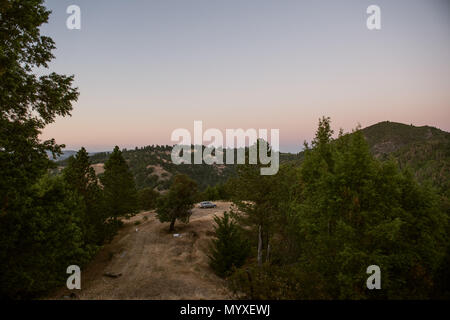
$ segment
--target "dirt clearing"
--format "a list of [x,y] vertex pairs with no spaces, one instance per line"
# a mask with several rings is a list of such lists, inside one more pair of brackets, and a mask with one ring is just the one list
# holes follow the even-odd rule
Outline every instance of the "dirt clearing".
[[208,265],[208,247],[213,234],[213,215],[222,215],[224,211],[229,210],[231,203],[218,201],[217,208],[209,209],[194,208],[189,224],[185,225],[177,221],[175,233],[168,233],[169,223],[162,224],[157,220],[154,212],[143,212],[128,220],[124,220],[125,225],[111,243],[104,246],[94,259],[82,272],[81,290],[70,291],[64,288],[54,294],[53,299],[60,299],[74,291],[78,299],[191,299],[195,300],[208,299],[232,299],[231,294],[226,288],[223,280],[215,275]]

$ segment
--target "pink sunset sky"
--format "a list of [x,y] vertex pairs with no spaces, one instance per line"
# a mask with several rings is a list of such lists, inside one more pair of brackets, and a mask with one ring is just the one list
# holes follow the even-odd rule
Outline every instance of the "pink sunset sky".
[[[431,125],[450,132],[450,6],[448,1],[432,0],[366,1],[362,0],[328,1],[221,1],[217,0],[167,1],[81,1],[49,0],[45,3],[53,11],[49,23],[42,28],[43,33],[52,37],[56,41],[55,59],[50,65],[50,71],[75,75],[75,84],[81,93],[70,118],[60,118],[43,131],[42,139],[54,138],[68,149],[78,149],[83,145],[90,151],[111,150],[116,144],[125,149],[154,144],[174,144],[170,139],[172,131],[178,128],[193,130],[193,120],[202,120],[205,128],[280,129],[280,151],[298,152],[303,141],[312,139],[319,118],[323,115],[331,117],[335,131],[341,128],[348,131],[360,124],[364,127],[386,120],[417,125]],[[373,3],[381,7],[382,30],[371,31],[366,28],[366,8]],[[82,30],[68,30],[65,25],[67,17],[66,8],[73,3],[79,5],[82,13]]]

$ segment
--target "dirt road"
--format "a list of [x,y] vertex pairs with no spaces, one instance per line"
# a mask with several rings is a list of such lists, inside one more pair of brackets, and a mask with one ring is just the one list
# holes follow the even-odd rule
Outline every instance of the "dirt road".
[[[185,225],[177,221],[175,233],[181,235],[175,238],[173,233],[168,233],[169,223],[162,224],[156,218],[154,212],[143,212],[129,220],[125,220],[125,225],[116,237],[100,251],[96,257],[82,272],[81,290],[75,290],[78,299],[230,299],[232,294],[225,288],[223,280],[216,276],[208,266],[208,248],[213,232],[213,216],[222,214],[231,207],[229,202],[217,202],[218,207],[214,209],[194,209],[189,224]],[[66,289],[62,289],[54,294],[54,299],[59,299],[71,293]],[[119,276],[115,279],[105,275]],[[139,221],[139,225],[134,224]]]

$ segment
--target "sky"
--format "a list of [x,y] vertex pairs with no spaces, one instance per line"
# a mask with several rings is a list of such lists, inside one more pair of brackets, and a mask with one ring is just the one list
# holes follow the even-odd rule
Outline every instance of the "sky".
[[[363,127],[387,120],[420,126],[428,124],[450,132],[450,0],[307,0],[88,0],[48,0],[44,3],[52,12],[49,22],[41,28],[43,34],[51,36],[56,44],[55,57],[48,70],[75,76],[75,84],[81,93],[70,117],[60,118],[43,130],[42,139],[54,138],[68,149],[79,149],[82,145],[90,151],[109,151],[116,145],[124,149],[155,144],[174,144],[170,136],[176,128],[185,128],[193,132],[194,120],[202,120],[204,129],[280,129],[280,150],[284,152],[299,152],[304,140],[312,140],[320,116],[330,116],[336,133],[341,128],[349,132],[359,124]],[[368,6],[374,4],[381,8],[381,30],[368,30],[366,23]],[[81,30],[68,30],[66,8],[77,4],[81,10]]]

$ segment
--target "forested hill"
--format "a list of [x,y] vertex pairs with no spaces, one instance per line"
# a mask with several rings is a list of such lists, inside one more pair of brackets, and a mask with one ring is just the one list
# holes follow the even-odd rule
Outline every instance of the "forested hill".
[[[200,189],[203,190],[208,186],[213,186],[224,183],[231,177],[235,175],[235,165],[209,165],[205,164],[199,165],[188,164],[176,165],[172,163],[171,156],[172,146],[164,145],[153,145],[140,148],[136,148],[131,150],[123,149],[123,157],[127,162],[135,178],[136,184],[139,189],[149,187],[164,190],[170,186],[171,178],[177,174],[186,174],[196,181]],[[103,173],[103,164],[109,157],[109,152],[101,152],[90,156],[90,160],[98,175]],[[298,160],[298,154],[280,153],[280,163]],[[58,162],[58,165],[62,167],[67,164],[67,159]]]
[[362,130],[365,137],[368,142],[372,152],[377,158],[415,145],[422,144],[448,143],[450,138],[450,133],[441,130],[434,127],[426,126],[417,127],[412,125],[408,125],[394,122],[384,121],[363,129]]
[[[361,129],[373,154],[380,159],[395,158],[401,167],[409,166],[419,181],[429,180],[436,186],[445,190],[449,190],[450,172],[450,133],[428,126],[419,127],[386,121]],[[137,188],[151,187],[161,190],[167,189],[173,176],[179,173],[184,173],[194,179],[202,190],[208,186],[223,183],[235,174],[235,165],[174,165],[171,160],[171,146],[152,145],[131,150],[123,150],[123,156],[127,161],[135,177]],[[102,165],[110,155],[106,152],[94,154],[90,156],[91,162],[99,175],[103,172]],[[280,163],[290,162],[300,164],[303,157],[303,151],[298,154],[280,153]],[[59,165],[64,166],[67,160],[59,161]]]
[[386,121],[361,129],[367,141],[374,156],[380,159],[394,158],[402,168],[408,166],[419,181],[422,182],[429,181],[443,192],[447,193],[450,188],[450,133],[441,130],[434,127],[426,126],[417,127],[412,125],[408,125]]

